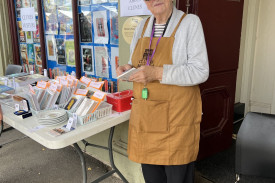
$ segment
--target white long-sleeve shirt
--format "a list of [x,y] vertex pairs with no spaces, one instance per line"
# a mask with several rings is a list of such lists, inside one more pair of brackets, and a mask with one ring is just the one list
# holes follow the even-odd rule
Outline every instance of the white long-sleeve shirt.
[[[202,25],[198,16],[192,14],[188,14],[183,20],[180,25],[176,33],[173,48],[172,55],[173,65],[163,65],[163,74],[161,84],[167,84],[183,86],[191,86],[196,85],[202,83],[206,81],[209,75],[209,68],[207,52],[203,30]],[[164,35],[164,37],[170,37],[184,12],[178,10],[174,7],[172,15]],[[130,48],[130,59],[129,64],[132,65],[131,58],[136,45],[138,40],[141,36],[142,32],[146,19],[143,19],[140,23],[136,28]],[[154,20],[154,16],[151,16],[146,30],[144,36],[145,37],[150,37]]]

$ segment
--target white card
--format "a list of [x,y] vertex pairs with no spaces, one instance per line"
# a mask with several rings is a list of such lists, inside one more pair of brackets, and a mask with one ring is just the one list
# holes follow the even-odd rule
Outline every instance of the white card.
[[72,117],[70,117],[66,126],[66,129],[70,131],[71,128],[73,124],[74,120]]
[[20,105],[19,104],[15,104],[15,111],[19,111],[20,109]]
[[117,79],[122,79],[120,80],[128,81],[130,76],[135,73],[139,71],[138,69],[134,68],[133,68],[129,70],[124,72],[124,73],[118,76]]
[[77,114],[75,113],[73,113],[73,123],[72,127],[75,128],[76,128],[77,120]]

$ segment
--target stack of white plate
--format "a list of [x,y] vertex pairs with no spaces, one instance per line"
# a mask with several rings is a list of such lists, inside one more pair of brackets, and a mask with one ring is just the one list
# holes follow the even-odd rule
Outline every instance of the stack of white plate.
[[39,112],[36,116],[37,119],[39,124],[46,126],[52,126],[67,122],[68,121],[68,117],[66,111],[64,109],[61,109],[57,110],[45,110],[41,112]]

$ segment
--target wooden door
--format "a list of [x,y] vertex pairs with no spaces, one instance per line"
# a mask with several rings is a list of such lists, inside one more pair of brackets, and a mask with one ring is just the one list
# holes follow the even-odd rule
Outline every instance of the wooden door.
[[177,8],[185,12],[189,7],[189,13],[195,14],[200,17],[203,27],[207,46],[210,69],[210,75],[208,81],[200,85],[203,104],[203,113],[201,127],[201,139],[200,144],[199,159],[206,157],[230,147],[232,141],[233,113],[234,102],[235,96],[236,80],[238,65],[241,34],[243,7],[244,0],[177,0]]

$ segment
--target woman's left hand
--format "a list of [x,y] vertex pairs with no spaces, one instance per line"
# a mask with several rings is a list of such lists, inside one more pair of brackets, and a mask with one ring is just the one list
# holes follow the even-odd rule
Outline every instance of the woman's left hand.
[[153,81],[158,80],[162,80],[163,67],[145,66],[141,66],[141,67],[137,69],[140,70],[136,73],[130,76],[129,81],[137,82],[146,84]]

